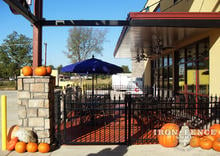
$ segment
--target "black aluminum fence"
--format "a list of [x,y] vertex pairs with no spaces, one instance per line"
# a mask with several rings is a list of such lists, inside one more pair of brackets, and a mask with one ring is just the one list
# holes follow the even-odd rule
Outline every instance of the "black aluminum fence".
[[215,97],[199,97],[180,95],[168,98],[153,97],[152,94],[134,94],[136,95],[129,94],[124,97],[126,98],[117,97],[109,97],[113,95],[105,94],[96,94],[92,97],[91,95],[84,95],[77,93],[72,89],[68,89],[64,95],[62,96],[61,93],[56,95],[55,106],[59,110],[61,104],[58,97],[63,96],[63,107],[62,111],[56,111],[57,139],[60,144],[137,144],[146,144],[158,143],[157,136],[157,130],[161,128],[163,124],[170,122],[175,123],[181,126],[185,123],[192,129],[206,129],[214,123],[219,123],[220,113],[220,107],[219,98]]

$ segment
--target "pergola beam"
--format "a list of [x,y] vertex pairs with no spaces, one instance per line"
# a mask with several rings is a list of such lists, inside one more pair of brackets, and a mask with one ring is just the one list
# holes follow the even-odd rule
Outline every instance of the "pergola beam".
[[129,21],[125,20],[43,20],[42,22],[41,20],[42,26],[129,26]]
[[204,19],[199,19],[195,20],[191,19],[152,19],[142,20],[136,19],[138,20],[44,20],[40,22],[42,25],[43,26],[125,26],[152,27],[183,27],[202,28],[219,28],[220,26],[220,20],[210,19],[212,20]]
[[18,13],[25,17],[25,18],[33,24],[36,25],[38,25],[39,19],[31,13],[32,12],[28,10],[28,9],[21,5],[21,3],[20,3],[16,0],[4,0],[6,3]]

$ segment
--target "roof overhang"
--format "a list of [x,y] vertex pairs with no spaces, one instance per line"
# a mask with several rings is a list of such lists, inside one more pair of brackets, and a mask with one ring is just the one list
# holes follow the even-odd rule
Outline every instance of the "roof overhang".
[[139,49],[144,50],[146,54],[155,44],[155,43],[159,38],[162,43],[162,49],[175,48],[175,43],[180,41],[193,35],[204,33],[211,30],[211,29],[220,28],[220,13],[207,13],[209,12],[204,13],[180,12],[133,12],[128,14],[128,19],[130,22],[130,26],[124,26],[114,52],[114,56],[117,58],[132,58],[136,54]]

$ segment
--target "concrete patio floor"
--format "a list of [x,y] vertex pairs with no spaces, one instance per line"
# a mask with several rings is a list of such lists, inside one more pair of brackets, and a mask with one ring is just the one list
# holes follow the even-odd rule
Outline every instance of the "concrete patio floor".
[[184,150],[179,147],[173,148],[165,148],[159,145],[134,145],[130,146],[118,145],[105,145],[99,146],[95,145],[73,146],[62,145],[59,149],[52,152],[43,154],[38,152],[34,153],[30,153],[26,152],[21,154],[14,151],[13,152],[3,151],[0,152],[0,156],[187,156],[219,156],[220,152],[217,152],[213,150],[204,150],[200,148],[192,148],[188,147]]

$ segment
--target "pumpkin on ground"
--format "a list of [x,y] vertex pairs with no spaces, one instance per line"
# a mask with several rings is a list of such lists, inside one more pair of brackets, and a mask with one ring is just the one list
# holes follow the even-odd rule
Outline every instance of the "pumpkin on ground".
[[158,140],[161,145],[165,147],[173,147],[177,146],[178,142],[178,136],[179,130],[179,126],[173,123],[168,123],[164,125],[163,125],[158,135]]
[[211,126],[210,129],[210,130],[215,132],[215,135],[213,135],[216,139],[219,138],[220,138],[220,124],[215,124]]
[[7,150],[11,151],[15,149],[16,143],[18,142],[18,138],[16,137],[12,139],[7,143]]
[[203,136],[203,138],[205,138],[209,139],[213,142],[217,139],[215,137],[211,135],[206,135],[208,136]]
[[24,142],[17,142],[15,146],[15,151],[19,153],[24,153],[26,150],[26,143]]
[[212,148],[213,144],[213,143],[210,139],[203,137],[201,138],[200,139],[200,147],[203,149],[208,150]]
[[38,146],[37,143],[29,142],[26,147],[26,149],[28,152],[32,152],[32,153],[37,151],[38,150]]
[[193,147],[199,147],[200,146],[199,142],[200,144],[200,138],[197,136],[193,136],[190,141],[190,146]]
[[46,143],[40,143],[38,146],[38,151],[42,153],[46,153],[50,151],[50,145]]
[[46,67],[48,77],[50,74],[51,76],[52,70],[52,68],[49,66]]
[[16,138],[16,132],[18,131],[19,127],[20,126],[14,125],[12,126],[11,126],[8,133],[7,138],[9,141],[14,138]]
[[216,151],[220,152],[220,138],[216,139],[213,143],[213,149]]
[[35,68],[34,73],[36,76],[45,76],[47,74],[47,70],[46,67],[40,66],[42,67],[39,67]]
[[26,66],[22,68],[22,74],[25,76],[32,76],[33,71],[31,67],[30,66]]

